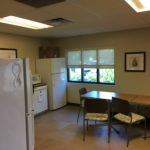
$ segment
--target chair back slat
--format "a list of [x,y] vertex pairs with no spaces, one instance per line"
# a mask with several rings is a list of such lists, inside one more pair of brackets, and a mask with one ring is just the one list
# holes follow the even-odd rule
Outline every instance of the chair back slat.
[[99,100],[95,99],[85,99],[84,106],[84,110],[85,108],[86,113],[107,113],[108,111],[108,104],[106,100],[102,99]]
[[127,100],[119,99],[121,98],[112,97],[111,110],[113,113],[121,113],[125,115],[130,115],[130,109],[129,102]]
[[83,97],[82,99],[81,95],[88,93],[87,92],[86,88],[83,88],[79,89],[80,101],[84,99]]
[[81,95],[87,93],[86,87],[85,89],[84,87],[80,89],[79,90],[80,102],[78,115],[77,118],[77,124],[79,119],[81,108],[83,108],[84,104],[84,98],[81,97]]

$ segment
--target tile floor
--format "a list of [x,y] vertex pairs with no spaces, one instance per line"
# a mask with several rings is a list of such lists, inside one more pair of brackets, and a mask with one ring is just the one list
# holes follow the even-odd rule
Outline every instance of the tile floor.
[[[107,142],[107,127],[105,126],[97,126],[95,127],[91,126],[87,132],[85,141],[82,140],[82,117],[81,115],[80,122],[77,124],[76,120],[77,116],[78,108],[79,107],[70,105],[55,111],[51,111],[42,115],[35,117],[35,150],[82,150],[86,149],[87,150],[150,150],[150,139],[149,137],[146,141],[142,137],[142,127],[138,128],[133,128],[132,137],[128,148],[126,147],[126,143],[125,132],[124,128],[120,127],[118,128],[122,128],[121,133],[120,135],[116,134],[112,129],[111,141],[109,145]],[[147,133],[150,135],[150,132]]]

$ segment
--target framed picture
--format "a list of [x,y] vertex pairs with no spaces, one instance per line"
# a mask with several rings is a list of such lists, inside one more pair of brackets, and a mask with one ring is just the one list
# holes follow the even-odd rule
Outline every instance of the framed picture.
[[128,72],[145,72],[145,59],[146,55],[145,57],[145,52],[128,52],[126,53],[125,54],[125,71]]
[[13,59],[17,58],[17,49],[1,48],[0,49],[0,58],[7,59]]

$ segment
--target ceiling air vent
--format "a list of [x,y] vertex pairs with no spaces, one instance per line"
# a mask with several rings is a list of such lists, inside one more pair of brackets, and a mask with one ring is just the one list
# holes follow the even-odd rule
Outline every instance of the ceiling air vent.
[[34,7],[39,8],[41,7],[50,5],[62,2],[66,1],[64,0],[14,0],[24,4]]
[[54,26],[57,26],[70,23],[74,23],[72,21],[62,18],[55,18],[53,19],[44,21],[44,23]]

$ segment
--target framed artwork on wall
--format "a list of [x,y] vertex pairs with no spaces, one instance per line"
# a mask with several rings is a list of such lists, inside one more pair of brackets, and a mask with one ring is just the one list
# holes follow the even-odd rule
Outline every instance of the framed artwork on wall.
[[17,58],[17,49],[5,48],[0,48],[0,58],[7,59],[13,59]]
[[125,53],[125,71],[128,72],[145,72],[145,58],[146,56],[145,52],[129,52]]

